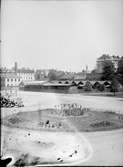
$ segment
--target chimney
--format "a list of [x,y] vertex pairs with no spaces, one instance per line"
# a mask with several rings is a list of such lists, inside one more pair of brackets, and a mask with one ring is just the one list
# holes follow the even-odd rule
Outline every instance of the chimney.
[[88,66],[86,66],[86,75],[88,72]]
[[15,73],[17,73],[17,68],[18,70],[17,63],[16,61],[14,67]]

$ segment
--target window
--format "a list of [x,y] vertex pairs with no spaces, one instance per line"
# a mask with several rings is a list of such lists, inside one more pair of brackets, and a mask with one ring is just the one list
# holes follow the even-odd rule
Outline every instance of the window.
[[9,78],[6,80],[9,81]]
[[13,81],[13,79],[10,80]]
[[15,80],[16,82],[16,79]]

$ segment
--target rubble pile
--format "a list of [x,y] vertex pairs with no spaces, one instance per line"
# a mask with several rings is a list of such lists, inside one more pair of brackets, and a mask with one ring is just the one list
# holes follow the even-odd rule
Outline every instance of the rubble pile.
[[20,99],[13,100],[5,97],[4,96],[0,96],[0,99],[1,107],[11,108],[12,107],[24,107],[22,100]]

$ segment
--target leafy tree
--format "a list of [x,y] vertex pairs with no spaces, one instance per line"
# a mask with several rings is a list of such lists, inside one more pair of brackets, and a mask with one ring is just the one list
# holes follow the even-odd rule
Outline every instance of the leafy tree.
[[101,74],[96,71],[98,70],[95,69],[90,72],[92,73],[88,73],[86,77],[87,80],[100,80]]
[[113,63],[110,61],[106,61],[108,60],[104,61],[103,66],[103,71],[101,79],[104,80],[112,80],[112,78],[114,78],[115,73],[115,69]]
[[64,75],[64,72],[55,70],[51,70],[48,75],[48,77],[50,81],[55,80],[59,80],[60,77]]
[[115,68],[112,62],[110,61],[106,61],[105,60],[104,65],[102,76],[101,79],[103,80],[107,80],[111,81],[110,90],[110,91],[114,93],[114,97],[115,96],[115,92],[117,92],[119,87],[119,81],[118,83],[119,78],[122,78],[118,76],[118,72],[120,76],[122,72],[121,73],[122,69],[121,71],[122,67],[121,63],[122,64],[120,61],[119,66],[120,67],[117,71],[116,73]]
[[114,77],[111,82],[111,92],[113,92],[114,93],[114,97],[115,96],[115,92],[117,92],[119,87],[119,83],[117,79],[117,78]]
[[92,86],[90,82],[88,81],[87,80],[84,86],[84,90],[87,91],[91,91],[92,90]]
[[48,77],[50,81],[55,80],[57,80],[57,76],[55,70],[53,70],[49,72]]
[[103,90],[104,92],[104,88],[105,89],[103,84],[101,84],[98,86],[98,90],[102,92]]
[[118,77],[119,82],[123,85],[123,58],[122,56],[118,63],[117,75]]

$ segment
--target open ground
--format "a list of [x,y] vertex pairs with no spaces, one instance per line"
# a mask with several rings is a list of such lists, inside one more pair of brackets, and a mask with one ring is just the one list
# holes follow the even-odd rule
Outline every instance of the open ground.
[[[123,165],[123,159],[122,161],[123,153],[123,129],[114,130],[110,131],[85,132],[81,132],[82,137],[80,141],[77,136],[77,132],[75,127],[75,130],[73,127],[74,132],[64,132],[63,134],[60,132],[48,132],[46,133],[53,134],[50,136],[57,136],[61,133],[60,143],[62,143],[63,136],[66,135],[66,137],[71,135],[76,138],[70,142],[69,136],[68,139],[70,146],[70,148],[74,148],[74,150],[66,149],[68,151],[68,155],[67,156],[76,150],[77,145],[76,144],[80,142],[82,144],[85,138],[85,146],[83,150],[87,150],[82,152],[77,152],[79,156],[76,158],[74,158],[76,165]],[[51,108],[55,106],[53,105],[58,105],[64,103],[76,103],[80,104],[84,107],[88,107],[96,110],[99,112],[108,110],[109,111],[114,111],[118,113],[123,113],[122,107],[123,108],[122,98],[107,97],[93,96],[84,96],[81,94],[72,94],[74,95],[66,94],[61,94],[30,92],[19,92],[19,94],[23,99],[25,106],[24,108],[8,109],[3,109],[2,112],[2,117],[4,117],[11,114],[24,111],[24,112],[29,111],[33,111],[37,109]],[[23,137],[19,140],[16,135],[12,135],[16,133],[16,134],[20,133],[16,128],[8,131],[7,128],[4,127],[2,131],[3,133],[2,137],[6,135],[4,134],[9,132],[9,133],[6,139],[7,140],[12,136],[13,136],[13,140],[15,145],[18,145],[18,141],[22,146],[21,142],[24,141],[26,145],[30,140],[29,137],[26,137],[26,141]],[[12,155],[16,157],[17,152],[21,154],[21,150],[24,154],[24,148],[20,150],[19,149],[11,150],[13,146],[11,142],[5,142],[9,143],[10,151],[8,148],[8,154],[6,149],[4,147],[4,151],[7,153],[4,155],[11,154],[16,154],[16,155]],[[42,136],[46,136],[45,131],[41,131]],[[42,148],[46,145],[41,143],[37,144],[42,146],[40,147]],[[51,145],[51,149],[53,143],[48,141],[49,145],[50,148]],[[52,139],[53,140],[58,139],[57,137],[51,137]],[[88,152],[88,157],[84,157],[86,152]],[[31,150],[28,150],[29,147],[26,148],[27,152],[31,152]],[[34,132],[30,130],[30,131],[34,136]],[[56,157],[56,159],[59,158],[64,158],[62,157]],[[37,139],[35,138],[35,141],[38,141],[38,137]],[[33,143],[34,144],[32,148],[34,149],[35,144]],[[62,161],[62,159],[58,159],[58,161]],[[60,145],[64,146],[64,143]],[[31,141],[34,140],[32,137]],[[72,161],[67,160],[71,163]],[[79,157],[81,159],[76,159]],[[36,155],[36,151],[35,149],[35,153]],[[17,147],[20,148],[22,147]],[[38,151],[37,154],[39,153]]]

